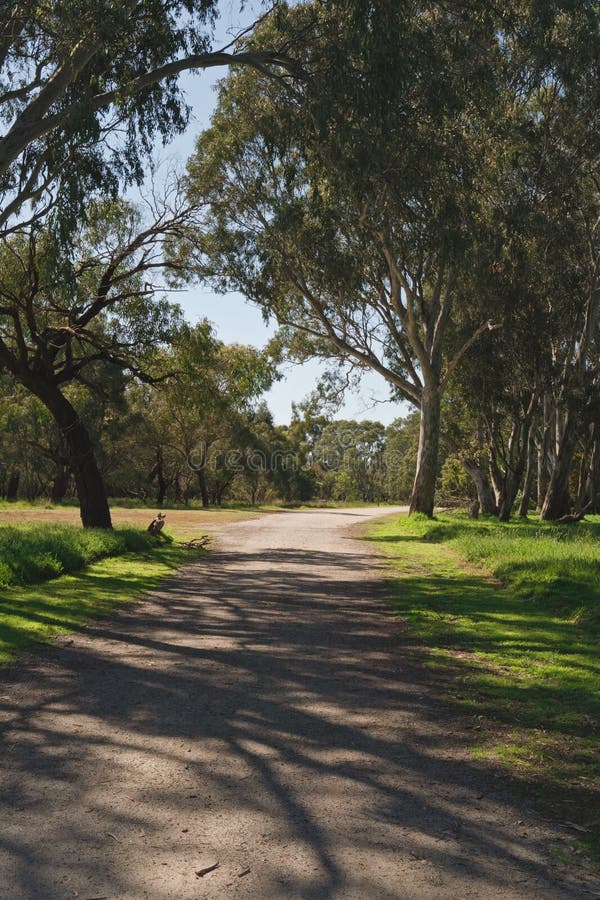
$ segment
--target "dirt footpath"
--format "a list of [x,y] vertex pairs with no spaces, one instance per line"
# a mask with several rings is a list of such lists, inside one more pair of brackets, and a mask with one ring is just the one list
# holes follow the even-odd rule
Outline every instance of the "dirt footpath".
[[470,898],[554,898],[598,896],[591,888],[558,875],[550,850],[565,832],[542,823],[510,795],[506,782],[468,760],[461,742],[435,714],[426,673],[409,660],[396,622],[381,601],[382,562],[370,545],[356,538],[351,527],[379,513],[372,509],[285,512],[222,527],[217,551],[178,574],[153,595],[1,673],[2,745],[0,844],[0,897],[4,900],[187,898],[340,898],[430,900]]

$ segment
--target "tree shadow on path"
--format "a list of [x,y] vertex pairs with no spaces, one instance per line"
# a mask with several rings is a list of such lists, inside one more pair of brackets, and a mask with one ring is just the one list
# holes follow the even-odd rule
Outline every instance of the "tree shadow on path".
[[[358,553],[269,549],[254,553],[217,553],[177,575],[147,600],[90,625],[83,634],[42,650],[38,657],[4,671],[2,693],[3,813],[0,853],[1,897],[55,899],[71,896],[143,897],[378,898],[481,897],[582,897],[577,888],[554,884],[548,870],[547,842],[553,836],[528,819],[503,782],[464,758],[464,733],[452,734],[452,723],[438,715],[427,675],[404,644],[397,621],[382,605],[375,559]],[[220,867],[201,879],[196,874],[204,859],[219,859]]]

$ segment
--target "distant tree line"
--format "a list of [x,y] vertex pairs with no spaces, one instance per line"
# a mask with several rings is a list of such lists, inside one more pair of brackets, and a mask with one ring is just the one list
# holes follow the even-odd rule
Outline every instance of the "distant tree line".
[[[418,424],[414,414],[387,427],[372,421],[334,420],[316,411],[314,401],[295,405],[290,425],[276,425],[260,394],[277,373],[268,357],[252,348],[218,343],[204,323],[179,338],[178,348],[164,353],[174,368],[180,371],[151,386],[125,377],[118,367],[103,366],[98,391],[91,386],[71,385],[65,395],[77,411],[94,447],[97,465],[108,496],[160,507],[166,504],[220,505],[227,502],[297,504],[309,501],[407,502],[410,495],[418,436]],[[0,496],[6,500],[43,501],[56,504],[77,498],[77,486],[73,465],[63,435],[46,407],[15,381],[5,376],[0,411]]]
[[[419,442],[419,411],[414,411],[386,426],[379,422],[336,419],[323,413],[314,397],[294,405],[289,425],[277,425],[260,394],[278,374],[268,354],[240,345],[221,345],[204,322],[187,333],[166,356],[189,366],[154,386],[124,377],[121,368],[102,366],[97,388],[73,384],[66,395],[77,411],[95,449],[95,459],[108,496],[159,508],[164,505],[281,504],[291,506],[313,501],[330,502],[408,503],[411,497]],[[77,501],[77,483],[66,443],[50,412],[18,383],[4,375],[0,405],[0,497],[6,501],[26,500],[54,504]],[[499,515],[504,497],[502,480],[512,464],[503,454],[517,451],[506,421],[494,420],[497,430],[489,432],[483,416],[478,437],[472,438],[473,415],[461,399],[452,398],[444,404],[443,419],[448,423],[442,434],[436,481],[438,503],[443,506],[467,506],[478,498],[482,514]],[[529,431],[509,512],[524,516],[542,508],[548,469],[544,467],[543,420]],[[595,425],[578,435],[568,487],[572,497],[597,498],[588,511],[599,512],[600,485]]]

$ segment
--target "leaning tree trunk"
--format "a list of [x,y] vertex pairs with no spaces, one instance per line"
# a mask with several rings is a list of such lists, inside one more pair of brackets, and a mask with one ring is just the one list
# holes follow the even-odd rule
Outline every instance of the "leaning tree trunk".
[[87,528],[93,527],[105,529],[112,528],[111,518],[104,481],[97,465],[94,448],[88,433],[77,412],[57,387],[44,379],[30,378],[25,385],[36,395],[51,413],[58,425],[66,445],[70,467],[74,476],[80,507],[80,514],[83,526]]
[[410,503],[410,514],[417,512],[425,514],[429,517],[433,517],[439,446],[440,422],[440,399],[438,391],[425,388],[422,395],[419,440],[416,473]]
[[494,492],[491,485],[487,469],[480,464],[471,459],[461,459],[461,463],[464,469],[474,482],[477,494],[479,505],[479,511],[484,515],[497,515],[498,510]]

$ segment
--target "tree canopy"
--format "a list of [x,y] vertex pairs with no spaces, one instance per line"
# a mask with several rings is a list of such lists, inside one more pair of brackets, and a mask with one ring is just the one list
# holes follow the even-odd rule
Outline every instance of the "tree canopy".
[[39,4],[23,0],[4,3],[0,33],[0,234],[19,226],[23,219],[39,220],[58,203],[61,212],[57,221],[65,232],[76,224],[87,196],[98,189],[114,195],[122,184],[140,180],[157,138],[165,142],[186,127],[190,110],[178,85],[178,76],[182,71],[229,65],[254,65],[264,71],[281,73],[295,68],[287,46],[256,49],[247,31],[222,48],[213,48],[212,33],[218,10],[216,0],[125,0],[119,3],[98,0],[64,0]]
[[[85,524],[110,526],[103,470],[108,437],[137,446],[128,428],[137,420],[152,451],[151,473],[159,497],[169,488],[182,497],[194,479],[204,504],[245,484],[254,500],[273,488],[284,500],[318,491],[379,496],[391,491],[388,475],[354,476],[319,464],[307,475],[241,463],[237,473],[223,463],[230,447],[246,460],[297,455],[306,463],[319,445],[339,439],[338,429],[308,403],[297,407],[289,426],[276,426],[258,398],[276,374],[275,359],[325,358],[331,367],[325,382],[338,396],[369,368],[386,380],[393,398],[408,401],[417,411],[389,440],[377,423],[351,424],[357,456],[389,461],[392,445],[405,447],[401,481],[406,482],[406,460],[415,460],[410,509],[432,515],[437,483],[463,491],[460,467],[472,478],[482,510],[509,517],[518,501],[523,515],[534,492],[543,518],[554,519],[598,504],[600,469],[598,330],[599,131],[597,122],[599,37],[597,2],[560,0],[471,4],[415,0],[338,0],[269,5],[258,22],[220,49],[213,45],[216,0],[174,0],[116,4],[67,1],[60,4],[8,3],[0,34],[0,366],[12,392],[30,391],[53,417],[53,425],[33,400],[23,429],[57,468],[56,494],[67,471],[74,473]],[[119,195],[133,182],[141,182],[157,139],[165,142],[188,125],[190,111],[177,82],[180,72],[227,65],[211,126],[200,136],[185,179],[186,194],[149,192],[143,213]],[[280,325],[268,351],[223,346],[205,323],[189,327],[168,295],[194,278],[240,291]],[[122,405],[126,438],[103,417],[104,404]],[[171,415],[178,438],[162,439]],[[6,474],[6,490],[14,495],[16,474]],[[188,461],[202,447],[196,469]]]
[[[597,19],[591,3],[574,12],[557,3],[548,14],[531,7],[481,5],[475,14],[460,4],[304,4],[266,23],[257,38],[268,44],[296,30],[310,30],[303,65],[311,76],[290,96],[278,83],[254,71],[232,72],[222,84],[219,106],[190,163],[190,191],[196,201],[208,204],[194,262],[200,276],[237,288],[279,321],[284,346],[299,358],[316,354],[383,375],[397,393],[421,409],[421,437],[411,507],[431,515],[434,503],[441,402],[460,364],[485,332],[511,326],[499,314],[504,307],[529,301],[514,288],[519,254],[535,255],[540,271],[554,219],[547,210],[572,180],[569,196],[576,198],[596,148],[589,48],[569,62],[568,52]],[[579,314],[586,301],[573,297]]]

